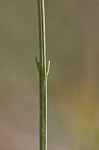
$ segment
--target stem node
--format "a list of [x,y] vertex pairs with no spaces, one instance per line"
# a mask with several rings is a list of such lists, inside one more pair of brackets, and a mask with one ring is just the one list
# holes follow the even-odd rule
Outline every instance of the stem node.
[[40,63],[37,58],[38,57],[35,57],[37,68],[40,73]]
[[50,61],[49,59],[48,64],[46,70],[46,77],[48,77],[50,68]]

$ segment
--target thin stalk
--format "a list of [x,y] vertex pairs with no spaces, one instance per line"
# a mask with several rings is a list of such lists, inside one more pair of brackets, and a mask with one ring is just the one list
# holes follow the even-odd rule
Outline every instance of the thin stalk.
[[39,28],[39,50],[40,48],[39,55],[39,60],[40,58],[39,62],[36,57],[36,60],[37,66],[39,73],[39,78],[40,94],[40,150],[47,150],[47,79],[49,71],[50,65],[50,60],[47,67],[46,66],[46,42],[45,25],[45,13],[44,0],[38,0],[38,12]]

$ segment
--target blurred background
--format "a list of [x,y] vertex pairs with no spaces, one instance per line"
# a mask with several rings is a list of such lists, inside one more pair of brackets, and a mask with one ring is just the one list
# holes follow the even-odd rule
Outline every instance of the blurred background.
[[[99,0],[45,0],[46,10],[46,24],[47,46],[47,60],[51,59],[51,68],[48,80],[48,150],[99,150],[99,40]],[[39,150],[39,82],[38,73],[35,62],[35,56],[39,56],[38,17],[37,0],[13,0],[0,0],[0,150]]]

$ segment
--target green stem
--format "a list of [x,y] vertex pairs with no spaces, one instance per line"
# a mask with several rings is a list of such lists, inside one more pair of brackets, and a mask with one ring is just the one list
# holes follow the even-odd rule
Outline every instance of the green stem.
[[47,79],[50,66],[50,60],[47,67],[46,66],[46,42],[45,25],[45,13],[44,0],[38,0],[38,11],[39,27],[39,38],[40,54],[40,61],[38,62],[36,57],[36,60],[37,66],[39,71],[39,75],[40,91],[40,150],[47,150]]

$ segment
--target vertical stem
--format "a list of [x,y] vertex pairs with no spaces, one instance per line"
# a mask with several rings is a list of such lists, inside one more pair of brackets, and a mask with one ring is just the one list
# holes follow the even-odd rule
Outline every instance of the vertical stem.
[[40,92],[40,150],[47,150],[47,78],[49,70],[50,65],[50,61],[47,67],[46,66],[46,45],[45,28],[45,13],[44,0],[38,0],[38,12],[39,28],[39,43],[40,49],[39,53],[40,51],[40,57],[39,55],[40,61],[38,62],[36,57],[36,60],[37,65],[39,72],[39,76]]
[[39,38],[40,52],[40,63],[46,74],[46,41],[45,26],[45,13],[44,0],[38,0],[38,13],[39,27]]

